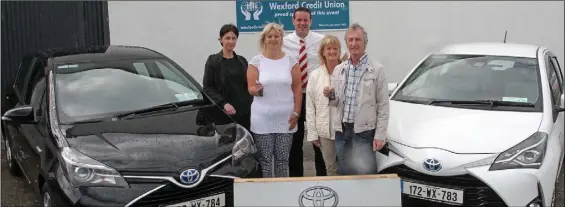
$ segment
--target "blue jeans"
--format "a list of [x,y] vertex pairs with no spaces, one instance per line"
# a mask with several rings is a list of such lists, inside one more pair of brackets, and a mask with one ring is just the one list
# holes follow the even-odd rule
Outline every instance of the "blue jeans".
[[372,144],[376,130],[369,130],[358,133],[354,133],[353,124],[344,124],[342,126],[342,132],[336,131],[335,138],[335,144],[337,160],[338,172],[341,175],[352,175],[373,174],[377,174],[377,169],[375,151],[373,151]]

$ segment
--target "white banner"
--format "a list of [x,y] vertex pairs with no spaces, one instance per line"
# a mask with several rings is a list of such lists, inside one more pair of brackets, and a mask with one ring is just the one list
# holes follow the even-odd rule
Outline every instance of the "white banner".
[[379,175],[339,176],[307,177],[268,178],[252,179],[236,179],[234,185],[234,206],[238,207],[240,206],[244,207],[259,206],[263,207],[272,206],[284,206],[288,207],[295,206],[306,207],[310,206],[323,207],[348,206],[401,206],[401,185],[400,178],[395,174]]

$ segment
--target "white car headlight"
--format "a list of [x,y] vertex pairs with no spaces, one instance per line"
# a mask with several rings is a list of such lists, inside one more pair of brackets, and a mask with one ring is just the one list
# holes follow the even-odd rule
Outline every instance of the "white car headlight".
[[61,154],[64,161],[63,165],[68,179],[75,186],[94,186],[117,187],[129,187],[128,183],[125,180],[116,170],[109,167],[85,155],[74,149],[65,146],[62,150]]
[[548,134],[543,132],[536,132],[525,140],[513,147],[500,154],[493,163],[490,168],[491,171],[509,169],[524,168],[539,169],[543,161],[545,155],[547,144]]
[[250,132],[240,125],[236,125],[235,129],[235,143],[232,150],[232,165],[235,165],[248,156],[251,155],[255,154],[257,151],[253,138]]

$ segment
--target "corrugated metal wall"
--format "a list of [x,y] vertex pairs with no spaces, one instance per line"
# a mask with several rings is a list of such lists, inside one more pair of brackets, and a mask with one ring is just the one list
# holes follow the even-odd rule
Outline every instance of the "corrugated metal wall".
[[21,59],[23,55],[34,51],[40,49],[94,45],[109,44],[108,13],[107,2],[103,1],[1,1],[1,59],[2,109],[2,113],[6,111],[5,106],[6,97],[7,93],[11,91],[11,86]]

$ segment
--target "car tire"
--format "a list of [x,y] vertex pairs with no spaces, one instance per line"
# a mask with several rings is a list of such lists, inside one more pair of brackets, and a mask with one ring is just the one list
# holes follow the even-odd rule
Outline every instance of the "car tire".
[[559,184],[559,180],[561,173],[564,173],[563,170],[563,161],[561,165],[559,165],[559,167],[558,172],[556,178],[556,183],[555,181],[554,189],[550,205],[548,206],[554,207],[556,206],[555,201],[556,201],[557,191],[558,186],[560,186]]
[[10,139],[9,138],[5,138],[4,140],[6,151],[6,160],[8,164],[8,168],[11,175],[14,176],[18,177],[22,175],[22,173],[17,162],[14,158]]
[[554,207],[556,206],[555,201],[556,201],[557,191],[558,186],[560,186],[559,183],[559,178],[561,174],[562,173],[565,173],[565,172],[562,172],[562,170],[561,170],[563,167],[564,166],[560,165],[561,168],[560,169],[558,172],[556,179],[555,186],[554,184],[554,189],[550,205],[548,206]]
[[56,204],[52,196],[53,195],[51,190],[47,182],[45,182],[42,187],[41,192],[42,197],[41,198],[41,202],[43,207],[57,207],[62,206],[57,204]]
[[551,202],[550,206],[553,207],[555,206],[555,201],[556,195],[555,191],[554,191]]

